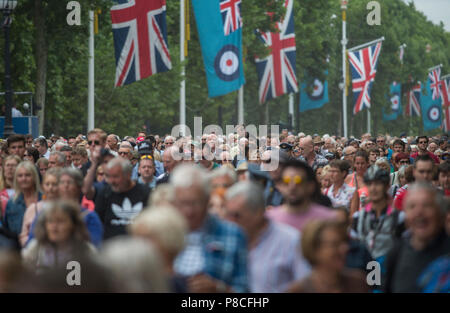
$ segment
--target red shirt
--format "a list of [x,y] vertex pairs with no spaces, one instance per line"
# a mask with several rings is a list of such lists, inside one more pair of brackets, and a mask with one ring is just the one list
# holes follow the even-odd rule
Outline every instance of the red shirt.
[[406,185],[402,187],[396,192],[396,194],[394,200],[394,207],[398,210],[403,210],[403,204],[405,197],[407,193],[407,185]]
[[[440,161],[438,157],[429,151],[427,151],[428,155],[434,160],[436,164],[440,164]],[[413,154],[412,153],[411,158],[416,159],[419,154],[418,152],[417,152]]]

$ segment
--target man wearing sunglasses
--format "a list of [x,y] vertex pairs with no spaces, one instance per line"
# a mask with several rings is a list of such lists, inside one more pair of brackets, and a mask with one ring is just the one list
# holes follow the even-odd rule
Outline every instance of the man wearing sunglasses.
[[436,164],[440,164],[439,158],[433,153],[427,150],[428,146],[429,140],[427,136],[419,136],[416,141],[417,142],[418,152],[415,153],[410,156],[415,160],[418,156],[428,155],[433,159]]
[[87,147],[90,152],[90,159],[86,164],[85,163],[81,169],[83,176],[86,176],[88,171],[91,166],[94,153],[95,151],[99,156],[102,149],[103,148],[105,148],[107,135],[102,129],[96,128],[88,132],[87,139],[88,137],[88,147]]
[[302,161],[294,160],[288,160],[281,171],[281,178],[276,184],[276,186],[283,196],[284,200],[284,204],[272,209],[267,212],[268,217],[272,220],[292,226],[301,232],[305,224],[312,219],[327,219],[336,217],[336,212],[318,204],[313,201],[314,196],[321,191],[315,178],[314,172],[311,167]]

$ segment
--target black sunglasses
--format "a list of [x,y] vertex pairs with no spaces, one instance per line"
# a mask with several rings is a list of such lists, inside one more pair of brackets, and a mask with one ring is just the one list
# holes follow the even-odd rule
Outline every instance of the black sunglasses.
[[93,140],[89,141],[88,140],[88,145],[92,145],[93,142],[95,145],[100,145],[100,142],[98,140],[92,141]]

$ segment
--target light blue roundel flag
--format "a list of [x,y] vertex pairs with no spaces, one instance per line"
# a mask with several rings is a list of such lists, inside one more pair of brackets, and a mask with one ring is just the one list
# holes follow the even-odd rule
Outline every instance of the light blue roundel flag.
[[209,97],[215,97],[224,95],[239,89],[245,82],[243,70],[242,45],[242,20],[240,16],[240,4],[235,1],[225,0],[192,0],[201,47],[207,80]]

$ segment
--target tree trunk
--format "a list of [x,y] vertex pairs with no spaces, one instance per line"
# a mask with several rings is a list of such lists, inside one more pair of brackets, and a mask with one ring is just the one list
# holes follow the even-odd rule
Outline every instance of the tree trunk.
[[43,136],[44,130],[45,108],[46,84],[47,65],[48,47],[46,37],[46,29],[44,11],[42,0],[35,0],[34,24],[35,30],[35,58],[37,70],[36,71],[36,83],[35,100],[37,105],[41,107],[38,115],[39,117],[39,134]]

